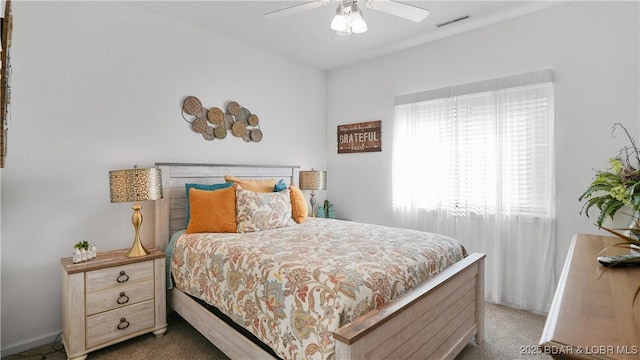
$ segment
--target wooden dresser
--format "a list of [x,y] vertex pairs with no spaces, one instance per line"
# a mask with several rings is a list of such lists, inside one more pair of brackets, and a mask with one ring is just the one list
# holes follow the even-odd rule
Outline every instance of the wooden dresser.
[[152,248],[149,255],[133,258],[124,257],[128,249],[113,251],[99,252],[96,258],[74,265],[71,258],[61,258],[62,270],[62,339],[69,359],[85,359],[90,352],[142,334],[152,332],[157,336],[163,335],[167,329],[166,314],[165,253]]
[[[606,236],[578,234],[573,239],[540,341],[540,350],[558,359],[640,359],[640,298],[636,300],[635,308],[632,302],[635,291],[640,285],[640,267],[604,268],[596,260],[597,254],[608,245],[621,242],[619,238]],[[609,249],[607,255],[628,253],[629,249]]]

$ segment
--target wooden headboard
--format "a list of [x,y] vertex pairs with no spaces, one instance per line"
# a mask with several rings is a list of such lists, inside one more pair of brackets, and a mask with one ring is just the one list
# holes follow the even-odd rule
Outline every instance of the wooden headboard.
[[155,202],[155,247],[164,251],[171,236],[174,232],[185,228],[186,206],[186,198],[185,183],[213,184],[225,182],[224,175],[232,175],[239,178],[246,178],[283,179],[286,184],[296,184],[299,174],[299,166],[283,165],[252,165],[230,164],[199,164],[177,163],[156,163],[156,167],[161,169],[162,176],[163,198]]

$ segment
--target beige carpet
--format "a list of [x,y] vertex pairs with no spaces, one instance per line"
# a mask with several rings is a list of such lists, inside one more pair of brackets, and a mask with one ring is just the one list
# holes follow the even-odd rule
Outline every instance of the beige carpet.
[[[485,328],[486,334],[485,343],[479,346],[471,342],[455,360],[474,360],[551,359],[551,357],[540,355],[534,356],[523,352],[523,348],[537,345],[545,322],[545,317],[540,315],[488,303],[485,310],[486,320]],[[144,335],[130,340],[89,354],[89,360],[109,360],[116,359],[120,360],[197,359],[218,360],[227,358],[205,338],[176,314],[172,313],[168,317],[169,329],[163,337],[157,338],[151,334]],[[6,360],[24,359],[31,360],[40,359],[65,360],[66,356],[59,341],[52,345],[45,346],[4,358]]]
[[530,360],[551,359],[548,355],[531,355],[531,347],[538,345],[546,317],[536,314],[503,306],[487,303],[485,307],[485,342],[479,346],[472,342],[466,346],[456,360],[501,360],[524,359]]

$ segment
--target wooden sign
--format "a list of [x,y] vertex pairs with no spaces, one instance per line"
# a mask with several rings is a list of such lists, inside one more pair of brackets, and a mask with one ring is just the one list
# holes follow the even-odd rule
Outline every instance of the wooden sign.
[[337,128],[337,137],[338,153],[372,152],[381,151],[381,120],[376,121],[357,123],[352,124],[340,125]]

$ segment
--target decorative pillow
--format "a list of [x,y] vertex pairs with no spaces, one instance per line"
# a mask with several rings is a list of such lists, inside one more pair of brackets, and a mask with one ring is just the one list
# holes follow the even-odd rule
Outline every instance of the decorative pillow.
[[275,179],[242,179],[229,175],[225,175],[225,181],[234,183],[240,185],[243,189],[252,191],[257,192],[273,192],[275,187],[276,181]]
[[299,224],[304,222],[308,215],[308,210],[306,198],[302,192],[298,187],[294,185],[289,186],[290,193],[292,212],[292,217],[295,222]]
[[236,211],[236,186],[231,187],[214,191],[200,190],[193,188],[189,190],[190,200],[190,220],[185,233],[227,232],[234,233],[237,231]]
[[237,233],[253,232],[258,231],[288,226],[291,219],[291,208],[290,191],[286,189],[280,192],[261,193],[243,189],[241,186],[236,186]]
[[210,191],[222,189],[231,187],[234,184],[231,182],[225,182],[227,183],[209,184],[205,184],[187,183],[185,184],[186,194],[186,209],[185,224],[185,228],[187,227],[190,219],[190,203],[189,190],[192,188],[202,190],[206,190]]
[[287,186],[283,179],[280,179],[275,185],[273,191],[278,192],[287,189]]

